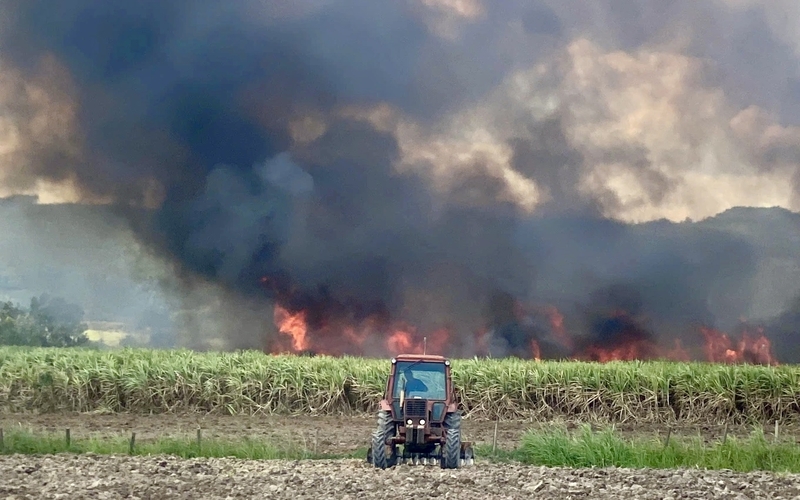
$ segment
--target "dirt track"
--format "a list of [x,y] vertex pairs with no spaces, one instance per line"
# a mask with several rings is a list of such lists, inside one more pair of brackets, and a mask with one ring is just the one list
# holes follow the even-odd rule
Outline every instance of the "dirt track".
[[[22,428],[38,432],[49,431],[62,432],[69,427],[74,439],[93,436],[129,436],[131,432],[136,432],[137,442],[162,437],[192,437],[200,427],[206,437],[232,438],[246,436],[271,439],[279,443],[303,443],[311,450],[315,442],[318,453],[347,453],[366,447],[375,424],[375,418],[371,416],[330,416],[314,417],[260,416],[177,415],[69,414],[22,415],[16,414],[0,414],[0,429]],[[524,431],[542,424],[523,421],[499,422],[498,429],[497,446],[504,449],[516,448]],[[477,444],[489,445],[493,442],[494,422],[466,419],[463,424],[465,438]],[[686,435],[701,436],[707,441],[720,440],[724,433],[724,425],[683,427],[673,431],[672,436]],[[622,435],[653,436],[665,437],[665,427],[625,425],[616,428]],[[784,426],[779,430],[783,436],[796,436],[800,441],[800,429],[796,426]],[[745,436],[752,430],[746,427],[729,428],[729,435]],[[764,429],[768,433],[773,432],[772,427]],[[568,423],[572,428],[578,424]]]
[[49,498],[79,499],[154,498],[216,499],[245,498],[333,498],[386,499],[388,490],[394,498],[421,498],[426,497],[516,499],[527,498],[636,499],[719,498],[744,499],[769,498],[775,500],[800,498],[800,475],[779,477],[766,473],[746,474],[692,470],[668,471],[635,471],[619,469],[578,470],[486,464],[455,471],[445,471],[432,466],[404,466],[385,471],[375,470],[362,461],[348,460],[318,462],[250,461],[227,459],[204,459],[184,460],[167,457],[120,457],[85,455],[75,457],[61,455],[43,457],[21,456],[0,457],[0,497],[8,499]]

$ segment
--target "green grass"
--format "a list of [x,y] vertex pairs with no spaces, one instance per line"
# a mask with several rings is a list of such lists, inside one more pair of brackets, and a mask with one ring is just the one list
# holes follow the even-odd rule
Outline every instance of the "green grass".
[[584,467],[667,468],[685,468],[726,469],[745,472],[758,470],[800,473],[800,446],[794,442],[784,441],[773,442],[765,437],[761,431],[755,430],[749,438],[743,439],[730,438],[707,446],[699,439],[671,439],[667,445],[662,441],[651,439],[626,440],[616,435],[610,430],[594,432],[587,426],[577,433],[572,435],[565,431],[543,431],[529,432],[523,437],[520,447],[509,455],[525,464],[551,466]]
[[87,438],[71,439],[68,445],[64,434],[34,433],[27,431],[6,431],[0,454],[18,454],[35,455],[69,453],[90,453],[106,455],[115,454],[150,455],[171,455],[184,458],[207,457],[232,457],[244,459],[272,460],[277,459],[320,459],[360,457],[365,456],[366,449],[353,454],[327,454],[313,453],[300,444],[294,443],[282,444],[248,438],[232,439],[202,439],[199,445],[196,439],[184,438],[163,438],[135,443],[131,452],[130,438],[125,437]]
[[[373,414],[382,394],[390,364],[387,359],[274,356],[255,351],[202,353],[186,350],[119,349],[113,350],[0,347],[0,409],[9,412],[100,412],[160,413],[205,412],[228,414]],[[617,422],[715,422],[746,423],[800,420],[800,366],[713,365],[705,363],[637,362],[588,363],[505,359],[453,359],[453,376],[458,399],[466,412],[476,417],[549,420],[558,417],[602,419]]]
[[[623,439],[609,430],[594,432],[586,426],[580,431],[573,434],[557,429],[539,429],[530,431],[522,438],[519,448],[512,450],[497,449],[493,454],[490,446],[480,445],[475,447],[478,464],[490,462],[519,462],[532,465],[559,466],[580,468],[612,466],[630,468],[685,468],[726,469],[745,472],[758,470],[777,472],[800,472],[800,446],[793,442],[772,442],[757,430],[747,439],[729,438],[725,441],[706,446],[700,439],[672,439],[666,447],[661,440]],[[303,460],[348,458],[365,459],[366,448],[360,448],[350,453],[328,454],[312,453],[300,443],[281,443],[244,438],[236,439],[203,439],[199,445],[194,438],[165,438],[136,443],[131,454],[129,438],[73,438],[68,446],[64,435],[32,433],[28,431],[14,430],[6,433],[0,454],[21,454],[36,455],[65,453],[128,454],[149,456],[170,455],[184,458],[207,457],[232,457],[244,459],[272,460],[277,459]]]

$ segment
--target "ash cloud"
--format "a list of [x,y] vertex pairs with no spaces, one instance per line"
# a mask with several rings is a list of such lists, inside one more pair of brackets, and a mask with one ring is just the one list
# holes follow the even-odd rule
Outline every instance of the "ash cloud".
[[104,203],[129,223],[139,240],[166,264],[164,288],[200,313],[182,320],[189,330],[224,331],[230,347],[259,347],[272,334],[266,298],[343,317],[377,311],[431,328],[450,322],[464,354],[474,349],[467,337],[488,322],[519,343],[546,332],[536,321],[524,328],[509,320],[508,300],[557,302],[579,322],[569,327],[592,334],[591,304],[615,307],[617,285],[628,289],[658,334],[672,336],[698,322],[727,324],[752,305],[758,262],[748,241],[730,235],[667,225],[633,226],[634,221],[702,219],[738,205],[798,208],[798,129],[789,111],[796,105],[798,42],[780,20],[793,4],[718,0],[701,5],[682,0],[562,2],[408,0],[385,3],[362,0],[279,2],[134,2],[75,0],[58,4],[31,0],[4,3],[0,42],[0,195],[26,193],[45,199]]

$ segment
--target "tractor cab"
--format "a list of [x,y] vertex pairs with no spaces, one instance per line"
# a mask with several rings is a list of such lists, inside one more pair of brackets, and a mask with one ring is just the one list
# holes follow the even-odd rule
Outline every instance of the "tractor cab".
[[419,424],[418,419],[426,420],[434,424],[441,425],[447,408],[451,407],[452,412],[456,409],[452,397],[453,391],[451,385],[450,362],[439,356],[399,356],[393,359],[391,372],[386,385],[384,402],[391,402],[390,410],[394,421],[408,425]]
[[433,362],[403,360],[395,362],[395,376],[393,382],[393,399],[426,399],[442,401],[446,401],[448,394],[448,364]]

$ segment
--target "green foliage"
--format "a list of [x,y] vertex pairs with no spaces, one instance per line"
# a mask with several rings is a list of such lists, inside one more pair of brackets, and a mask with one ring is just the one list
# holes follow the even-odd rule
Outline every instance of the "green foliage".
[[[664,469],[679,468],[724,469],[746,472],[753,470],[800,473],[800,446],[792,440],[774,442],[766,438],[762,432],[755,430],[749,439],[738,439],[734,437],[708,445],[701,439],[672,439],[668,444],[656,439],[623,439],[610,430],[594,432],[586,425],[578,433],[571,434],[562,429],[538,429],[530,431],[524,435],[518,448],[514,450],[498,450],[494,455],[488,445],[477,446],[477,460],[482,461],[515,461],[527,464],[555,467],[562,466],[580,468],[599,467],[654,468]],[[362,448],[349,453],[335,454],[319,454],[312,451],[301,441],[283,441],[279,438],[255,439],[248,437],[220,438],[202,438],[199,444],[194,437],[172,437],[135,441],[132,450],[129,436],[99,438],[74,436],[67,445],[64,433],[35,433],[23,430],[6,430],[0,454],[54,454],[63,453],[128,454],[152,456],[169,455],[185,458],[204,457],[230,457],[261,460],[280,459],[307,459],[362,458],[366,456],[366,450]]]
[[32,298],[28,309],[26,310],[10,302],[0,303],[0,345],[15,346],[60,347],[71,347],[88,345],[89,341],[85,334],[86,326],[82,321],[84,313],[81,308],[60,298],[55,298],[45,294],[39,297]]
[[[171,437],[134,442],[133,455],[171,455],[183,458],[208,457],[220,458],[225,457],[262,460],[269,459],[295,459],[348,458],[366,456],[360,449],[358,454],[316,454],[304,447],[303,443],[253,439],[248,437],[228,439],[214,438],[204,438],[198,443],[196,439]],[[19,454],[36,455],[66,453],[91,453],[107,455],[114,454],[131,454],[130,438],[125,436],[100,438],[93,437],[87,438],[73,437],[67,445],[64,433],[34,433],[27,431],[11,429],[5,432],[3,444],[0,455]]]
[[750,438],[741,440],[733,437],[706,446],[700,438],[679,440],[673,439],[665,446],[664,442],[655,439],[645,440],[640,439],[626,440],[618,436],[611,430],[593,433],[589,426],[584,426],[578,434],[572,435],[563,430],[545,430],[529,431],[523,438],[520,448],[512,455],[521,462],[534,465],[580,467],[677,468],[727,469],[745,472],[760,470],[800,473],[800,446],[793,441],[771,442],[765,438],[763,431],[755,430]]
[[[95,350],[0,347],[0,408],[9,411],[92,411],[148,413],[205,412],[228,414],[305,414],[374,413],[381,398],[390,366],[388,359],[282,356],[274,356],[255,351],[204,353],[186,350],[123,349],[110,351]],[[522,361],[518,359],[453,360],[453,378],[459,401],[469,416],[546,420],[558,417],[599,419],[620,422],[712,422],[749,423],[799,419],[800,366],[717,365],[705,363],[632,362],[599,363]]]

